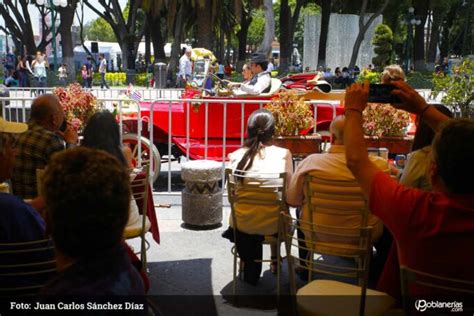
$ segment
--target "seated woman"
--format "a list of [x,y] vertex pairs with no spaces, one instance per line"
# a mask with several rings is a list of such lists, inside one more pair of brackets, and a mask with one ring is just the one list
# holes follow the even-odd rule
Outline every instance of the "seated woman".
[[[88,121],[85,129],[84,130],[84,138],[81,145],[92,148],[104,150],[114,156],[128,168],[132,168],[131,159],[132,161],[132,154],[130,148],[127,146],[123,146],[120,142],[120,134],[119,127],[113,115],[107,111],[95,113]],[[132,198],[130,204],[129,218],[125,229],[130,229],[140,227],[142,225],[136,200]],[[131,174],[131,180],[133,181],[135,175]],[[147,228],[150,224],[147,219]]]
[[[429,167],[431,160],[431,145],[435,135],[434,131],[430,128],[426,122],[417,117],[417,127],[412,148],[412,152],[408,155],[407,161],[403,172],[400,179],[400,183],[410,187],[422,189],[427,191],[431,191],[431,186],[428,175],[429,171]],[[446,106],[439,104],[432,105],[439,111],[449,117],[453,117],[452,113]]]
[[[248,119],[247,132],[248,136],[244,143],[244,147],[228,155],[231,166],[234,170],[249,172],[256,174],[264,174],[286,172],[287,176],[287,183],[289,183],[293,170],[292,157],[289,150],[271,145],[270,144],[275,128],[275,122],[272,114],[268,110],[260,109],[252,113]],[[262,258],[262,243],[265,232],[257,232],[252,230],[242,229],[247,231],[237,231],[239,241],[237,250],[244,264],[244,280],[249,283],[254,284],[258,281],[261,271],[261,264],[254,261]],[[233,229],[230,227],[222,236],[233,241]],[[278,263],[274,262],[271,266],[272,273],[276,273]],[[271,247],[272,259],[276,259],[276,247]]]

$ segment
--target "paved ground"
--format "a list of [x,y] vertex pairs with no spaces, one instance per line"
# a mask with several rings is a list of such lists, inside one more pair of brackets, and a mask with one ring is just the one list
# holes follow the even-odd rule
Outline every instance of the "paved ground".
[[[154,196],[155,204],[170,204],[171,208],[156,208],[160,231],[161,244],[157,245],[152,239],[150,233],[147,239],[152,241],[151,247],[148,251],[149,269],[149,274],[152,285],[150,291],[152,299],[159,305],[163,315],[288,315],[289,303],[284,299],[280,299],[280,312],[276,298],[276,276],[271,273],[268,264],[263,265],[262,277],[257,286],[251,286],[239,280],[237,290],[239,307],[234,306],[233,301],[229,296],[232,292],[232,280],[233,258],[231,252],[232,245],[228,240],[221,237],[221,233],[228,227],[228,220],[230,209],[225,199],[223,210],[223,226],[212,230],[193,230],[183,227],[181,219],[181,197],[157,194]],[[282,276],[282,293],[289,294],[289,287],[286,261],[284,261]],[[264,257],[269,257],[269,246],[264,246]],[[131,245],[138,248],[138,241],[134,240]]]

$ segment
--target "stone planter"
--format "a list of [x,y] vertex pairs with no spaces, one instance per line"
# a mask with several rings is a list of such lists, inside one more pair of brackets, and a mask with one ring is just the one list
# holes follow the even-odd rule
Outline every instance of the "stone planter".
[[202,228],[210,228],[220,226],[222,219],[222,191],[219,186],[219,182],[222,178],[222,164],[216,161],[204,160],[194,160],[182,164],[181,169],[181,177],[185,182],[185,187],[182,192],[182,219],[185,224],[191,227]]
[[320,145],[321,147],[321,136],[318,134],[314,134],[312,135],[288,136],[275,136],[272,140],[272,144],[276,146],[288,149],[292,154],[294,158],[298,157],[303,158],[311,154],[321,152]]
[[367,147],[382,148],[387,148],[390,154],[406,154],[411,152],[411,148],[413,144],[413,136],[397,137],[385,137],[369,136],[365,136],[366,143]]

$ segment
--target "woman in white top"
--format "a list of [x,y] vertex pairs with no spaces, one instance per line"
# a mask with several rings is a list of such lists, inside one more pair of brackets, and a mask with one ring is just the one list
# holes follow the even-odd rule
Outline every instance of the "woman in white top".
[[[435,133],[424,121],[417,117],[417,129],[415,135],[411,153],[409,155],[403,172],[400,179],[400,183],[410,187],[422,189],[426,191],[431,191],[431,184],[429,178],[429,168],[431,160],[431,144],[435,135]],[[439,111],[452,118],[452,113],[446,106],[439,104],[432,105]]]
[[[247,132],[248,135],[243,147],[232,153],[229,156],[231,167],[239,173],[239,171],[254,174],[256,179],[260,175],[281,173],[286,171],[287,177],[287,183],[289,183],[293,170],[292,157],[290,152],[286,149],[274,146],[270,144],[275,128],[275,122],[272,114],[268,110],[260,109],[252,113],[248,119]],[[263,239],[263,235],[267,235],[269,228],[260,227],[259,223],[255,223],[260,229],[254,229],[250,227],[245,228],[241,227],[237,231],[240,248],[237,249],[241,257],[246,257],[247,260],[242,259],[244,266],[244,280],[249,283],[254,284],[259,280],[261,269],[261,263],[256,263],[254,260],[261,256],[261,242]],[[229,228],[222,236],[233,240],[233,228]],[[272,259],[276,258],[276,247],[271,247]],[[272,272],[276,274],[276,262],[271,265]],[[248,205],[245,213],[251,213]],[[251,253],[250,256],[242,253],[244,252]]]
[[[82,146],[103,150],[117,158],[127,168],[131,168],[131,151],[129,147],[123,146],[120,142],[120,135],[119,126],[116,121],[114,116],[108,111],[96,112],[88,121],[83,133],[84,137],[82,142]],[[142,223],[137,204],[134,198],[132,196],[130,203],[129,218],[125,229],[138,229],[141,227]],[[148,228],[151,226],[147,218],[146,223]],[[135,174],[131,173],[131,182],[134,178]]]
[[[37,84],[35,85],[38,87],[45,87],[46,85],[47,73],[48,64],[46,60],[45,56],[42,52],[38,51],[36,54],[36,58],[33,61],[31,65],[33,75],[35,78]],[[44,90],[40,90],[37,92],[43,92],[44,94]]]

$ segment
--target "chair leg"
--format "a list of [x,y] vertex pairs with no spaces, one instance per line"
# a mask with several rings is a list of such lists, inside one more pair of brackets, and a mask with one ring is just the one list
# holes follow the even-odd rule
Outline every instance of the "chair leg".
[[234,249],[234,256],[233,273],[233,286],[232,284],[233,290],[233,294],[235,297],[236,293],[236,284],[237,266],[237,258],[236,249]]
[[276,252],[277,262],[277,295],[279,298],[280,294],[280,286],[281,270],[282,260],[280,250],[280,245],[278,241],[277,246]]
[[146,240],[145,235],[143,234],[141,239],[141,255],[142,265],[145,272],[146,273],[148,273],[147,264],[147,257]]

